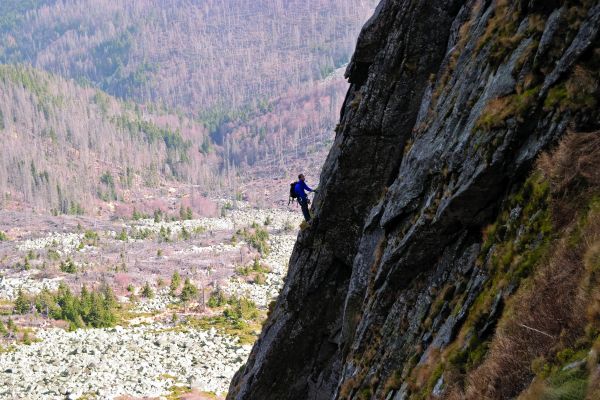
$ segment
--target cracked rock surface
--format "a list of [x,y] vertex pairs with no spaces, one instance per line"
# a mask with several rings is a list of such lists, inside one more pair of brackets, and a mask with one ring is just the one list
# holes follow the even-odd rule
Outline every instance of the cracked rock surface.
[[[482,242],[481,228],[492,221],[511,189],[521,184],[539,153],[556,143],[568,130],[591,131],[599,129],[598,110],[564,104],[558,106],[554,96],[575,68],[598,52],[600,5],[591,1],[579,6],[580,21],[568,26],[565,15],[569,9],[560,2],[524,1],[511,2],[440,0],[383,0],[360,34],[355,53],[346,73],[350,86],[331,150],[320,176],[320,191],[313,204],[316,220],[312,227],[300,233],[291,260],[285,286],[269,319],[247,362],[231,383],[228,399],[246,400],[289,399],[405,399],[408,394],[406,383],[398,390],[391,390],[384,384],[395,371],[408,371],[434,348],[442,348],[452,340],[487,278],[485,269],[476,263]],[[433,303],[434,293],[445,285],[455,286],[464,300],[460,309],[442,310],[430,325],[421,323]],[[435,384],[436,393],[443,393],[443,381]]]

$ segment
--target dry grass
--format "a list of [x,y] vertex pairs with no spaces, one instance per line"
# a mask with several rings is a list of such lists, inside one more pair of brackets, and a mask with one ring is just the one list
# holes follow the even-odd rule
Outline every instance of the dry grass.
[[482,129],[487,131],[504,127],[508,119],[514,118],[519,122],[523,122],[526,114],[535,104],[539,88],[535,87],[513,95],[492,99],[487,105],[476,122],[475,129]]
[[[449,393],[448,398],[483,399],[502,399],[515,397],[530,384],[534,374],[531,366],[534,360],[550,358],[560,350],[574,346],[576,340],[582,337],[587,326],[600,322],[600,291],[597,286],[600,281],[600,207],[587,208],[600,186],[600,135],[596,133],[584,134],[570,133],[554,152],[541,158],[538,167],[552,183],[552,207],[557,226],[562,235],[555,245],[555,249],[549,260],[539,267],[534,277],[522,287],[509,303],[490,348],[487,359],[467,377],[466,393],[456,389]],[[544,388],[533,385],[528,392],[533,396]],[[598,390],[591,386],[588,393]]]
[[566,136],[552,154],[544,154],[539,158],[538,166],[550,182],[553,194],[552,212],[557,228],[560,229],[571,222],[579,209],[589,201],[589,197],[600,187],[600,131],[590,133],[571,133]]
[[584,313],[580,303],[574,301],[583,272],[582,264],[575,251],[569,250],[565,239],[550,263],[535,276],[529,288],[514,298],[511,304],[510,317],[506,319],[500,327],[495,338],[488,357],[482,366],[474,371],[468,379],[467,399],[501,399],[515,397],[530,381],[534,374],[529,367],[535,358],[551,354],[560,347],[572,345],[574,339],[582,334],[585,323]]

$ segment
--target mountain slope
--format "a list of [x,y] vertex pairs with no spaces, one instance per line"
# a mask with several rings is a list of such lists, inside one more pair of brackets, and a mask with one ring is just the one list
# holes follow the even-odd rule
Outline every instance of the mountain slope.
[[121,102],[95,89],[82,87],[74,83],[31,68],[0,65],[0,187],[4,201],[31,205],[38,208],[63,213],[91,212],[95,201],[123,200],[130,192],[171,182],[186,182],[218,187],[220,177],[218,156],[200,153],[197,146],[209,136],[203,124],[192,121],[184,117]]
[[[579,2],[415,0],[384,0],[364,27],[347,73],[351,83],[334,143],[321,174],[321,189],[314,202],[315,223],[299,235],[286,282],[246,366],[239,371],[230,388],[228,399],[415,399],[448,397],[459,398],[512,398],[523,391],[536,373],[530,360],[547,357],[550,373],[570,357],[550,358],[581,339],[580,324],[562,318],[547,335],[566,338],[558,347],[535,346],[543,341],[533,337],[524,345],[534,349],[526,357],[514,347],[517,360],[503,364],[503,369],[492,368],[508,339],[495,329],[498,319],[513,321],[512,308],[503,314],[503,305],[513,297],[531,299],[527,285],[545,285],[539,274],[546,269],[545,252],[570,238],[567,233],[580,218],[594,219],[589,203],[600,188],[594,174],[597,131],[567,152],[581,151],[570,163],[577,166],[587,159],[571,195],[583,202],[570,201],[571,213],[555,206],[565,193],[547,189],[553,174],[531,169],[538,155],[555,145],[568,130],[594,132],[600,128],[598,105],[600,5],[592,1]],[[544,304],[557,304],[559,299],[547,294],[540,301]],[[582,398],[586,396],[587,375],[574,377],[584,382]],[[511,393],[494,390],[508,381]],[[498,232],[490,243],[490,236],[495,219]],[[596,335],[583,342],[589,351]],[[579,297],[568,297],[562,301],[577,303]],[[564,296],[577,296],[567,287]]]
[[194,113],[227,115],[231,111],[257,106],[299,84],[323,78],[349,60],[356,33],[373,6],[374,1],[360,0],[333,1],[329,0],[297,1],[265,0],[190,1],[186,0],[80,0],[67,2],[54,0],[7,0],[0,9],[2,39],[0,43],[0,63],[26,63],[62,76],[89,82],[115,96],[142,102],[150,101],[185,109]]
[[[161,113],[187,116],[195,129],[208,131],[185,138],[190,141],[188,155],[201,164],[177,163],[177,177],[181,182],[199,184],[201,190],[222,190],[229,193],[243,191],[248,180],[258,187],[265,183],[285,189],[285,185],[272,181],[272,177],[286,180],[301,170],[315,176],[324,159],[347,85],[338,71],[350,58],[354,37],[374,5],[374,0],[317,1],[241,0],[215,1],[155,0],[116,1],[94,0],[59,1],[54,0],[6,0],[0,6],[0,62],[9,65],[28,65],[77,82],[85,88],[95,87],[116,97],[137,103],[142,110],[165,109]],[[26,202],[55,208],[56,198],[34,199],[40,191],[25,196]],[[95,176],[84,181],[85,192],[92,192],[97,180]],[[65,121],[78,113],[62,113],[64,121],[77,126],[77,121]],[[19,193],[29,192],[29,184],[18,183]],[[206,160],[211,162],[196,173],[190,173]],[[105,154],[103,158],[120,159],[120,154]],[[9,104],[11,96],[4,99],[4,107],[17,107]],[[100,137],[104,135],[99,127],[93,135]],[[12,145],[24,147],[13,138]],[[157,160],[160,170],[165,162]]]
[[[245,185],[254,180],[259,188],[275,178],[287,180],[294,171],[303,170],[312,176],[320,168],[332,139],[336,113],[343,101],[341,93],[347,85],[340,76],[333,76],[314,85],[304,85],[265,104],[264,109],[248,113],[236,120],[228,122],[211,132],[204,122],[187,118],[182,114],[118,100],[99,90],[77,84],[32,68],[0,65],[0,174],[0,190],[10,204],[63,212],[74,211],[83,204],[91,205],[95,201],[129,201],[166,183],[177,186],[193,184],[202,192],[217,195],[245,191]],[[287,183],[271,182],[280,198],[266,198],[267,203],[287,198]],[[105,172],[110,172],[113,183],[107,184],[100,181]]]

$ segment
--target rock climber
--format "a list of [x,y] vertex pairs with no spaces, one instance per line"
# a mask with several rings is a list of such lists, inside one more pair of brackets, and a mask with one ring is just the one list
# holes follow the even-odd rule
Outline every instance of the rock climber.
[[299,204],[300,204],[303,215],[306,222],[309,223],[311,222],[311,218],[309,210],[310,199],[305,191],[317,193],[319,191],[311,189],[305,182],[305,176],[302,174],[298,174],[298,180],[294,186],[294,193]]

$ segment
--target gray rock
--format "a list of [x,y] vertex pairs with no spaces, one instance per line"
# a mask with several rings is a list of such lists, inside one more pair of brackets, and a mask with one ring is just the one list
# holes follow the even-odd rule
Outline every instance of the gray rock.
[[[493,41],[482,40],[497,2],[400,0],[383,0],[364,28],[346,73],[350,83],[335,140],[321,172],[320,188],[313,205],[315,223],[298,235],[284,287],[271,315],[245,366],[238,371],[230,386],[228,400],[312,399],[317,400],[337,399],[341,384],[354,382],[355,387],[371,387],[372,377],[384,383],[393,371],[405,369],[408,360],[425,357],[430,350],[448,345],[462,326],[469,309],[488,278],[475,262],[481,256],[486,263],[488,255],[480,255],[482,228],[493,221],[508,193],[520,186],[537,156],[561,138],[569,125],[578,126],[578,121],[593,121],[593,130],[600,124],[596,116],[543,110],[546,93],[596,44],[600,23],[600,4],[591,5],[571,43],[554,47],[560,2],[538,2],[519,9],[517,25],[521,34],[501,60],[492,55]],[[540,78],[539,93],[520,115],[512,115],[491,128],[478,122],[490,112],[488,105],[497,98],[521,93],[525,78],[534,68],[537,39],[544,41],[538,55],[550,69]],[[430,288],[453,287],[462,302],[452,310],[445,310],[430,327],[422,323],[432,302]],[[534,34],[528,28],[539,7],[547,22],[543,33]],[[492,330],[502,304],[499,296],[491,311],[485,334]],[[389,396],[382,385],[373,388],[372,400]],[[403,386],[392,399],[409,398],[409,387]],[[367,357],[371,362],[356,366],[353,361]]]

